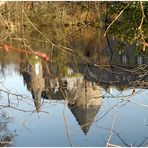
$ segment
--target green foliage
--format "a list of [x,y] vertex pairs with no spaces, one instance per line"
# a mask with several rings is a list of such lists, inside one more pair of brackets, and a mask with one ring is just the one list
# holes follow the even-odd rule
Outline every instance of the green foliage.
[[[124,11],[120,17],[116,20],[110,28],[109,31],[109,33],[115,36],[115,38],[123,42],[125,42],[131,44],[136,44],[138,45],[137,49],[139,48],[141,49],[143,44],[142,35],[144,38],[146,42],[148,39],[148,21],[147,23],[148,15],[148,2],[142,2],[142,4],[144,8],[144,12],[145,16],[142,26],[141,30],[138,29],[141,23],[142,17],[142,13],[141,9],[140,2],[136,2],[132,1],[134,2],[113,2],[109,3],[108,18],[109,20],[108,25],[117,18],[118,15],[123,9]],[[124,9],[128,4],[129,3],[130,3],[128,7],[124,10]],[[141,35],[141,31],[142,29],[142,33]]]

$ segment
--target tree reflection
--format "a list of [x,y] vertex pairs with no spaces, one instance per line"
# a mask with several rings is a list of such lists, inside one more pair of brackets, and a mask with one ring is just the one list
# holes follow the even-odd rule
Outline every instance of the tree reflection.
[[9,124],[12,120],[11,116],[10,118],[9,116],[6,112],[2,111],[0,113],[0,147],[7,146],[11,146],[15,143],[12,142],[14,142],[15,134],[16,133],[14,133],[8,129],[8,126]]

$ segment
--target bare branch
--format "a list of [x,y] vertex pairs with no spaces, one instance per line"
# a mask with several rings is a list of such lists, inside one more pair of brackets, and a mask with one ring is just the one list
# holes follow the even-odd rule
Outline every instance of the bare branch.
[[120,12],[117,16],[110,24],[107,28],[104,34],[105,37],[107,33],[107,32],[109,29],[114,23],[122,14],[128,7],[130,5],[130,1],[127,6],[122,10]]
[[141,29],[144,21],[145,16],[144,12],[144,8],[142,2],[143,1],[138,2],[140,3],[140,5],[142,16],[140,26],[139,25],[138,29]]
[[106,146],[110,146],[110,141],[113,134],[112,132],[113,130],[115,118],[115,114],[113,114],[112,124],[110,130],[109,136],[107,142],[106,141]]

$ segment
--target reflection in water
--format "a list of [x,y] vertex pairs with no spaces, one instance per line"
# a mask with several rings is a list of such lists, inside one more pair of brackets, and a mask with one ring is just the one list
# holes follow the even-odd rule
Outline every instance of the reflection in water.
[[[52,100],[67,100],[69,109],[70,109],[84,133],[87,134],[91,124],[93,123],[94,119],[100,108],[101,104],[102,97],[101,88],[103,88],[108,91],[112,95],[112,87],[116,86],[120,91],[122,91],[127,88],[132,87],[139,87],[143,88],[147,87],[142,83],[147,81],[147,75],[141,77],[145,72],[145,68],[141,71],[131,71],[127,69],[121,68],[114,66],[92,66],[84,64],[80,64],[76,67],[69,64],[69,67],[64,64],[62,65],[54,63],[48,63],[48,68],[44,66],[42,62],[38,58],[34,57],[31,63],[27,62],[25,67],[20,69],[27,69],[23,73],[24,80],[32,94],[36,108],[36,111],[39,112],[41,107],[41,98]],[[124,59],[123,64],[126,64]]]
[[[23,79],[26,85],[28,90],[31,91],[36,109],[37,112],[41,112],[43,107],[41,103],[42,97],[45,102],[51,100],[57,100],[57,105],[60,100],[68,100],[68,108],[74,116],[81,128],[86,137],[93,136],[89,139],[92,141],[94,140],[94,135],[90,135],[94,129],[96,131],[94,133],[98,136],[95,144],[98,146],[98,138],[102,133],[97,133],[95,128],[92,123],[97,120],[96,114],[103,115],[107,112],[106,109],[106,105],[109,100],[104,99],[102,104],[102,96],[104,97],[102,90],[106,89],[107,90],[114,95],[115,91],[113,88],[114,86],[121,90],[131,87],[137,87],[144,88],[148,87],[143,83],[147,81],[147,74],[142,77],[140,76],[145,73],[146,69],[141,67],[140,71],[136,70],[131,72],[126,69],[118,68],[114,66],[113,67],[109,66],[92,66],[84,64],[80,64],[76,67],[69,65],[69,67],[62,65],[53,63],[51,64],[48,63],[48,69],[37,57],[33,57],[25,62],[20,63],[20,68]],[[111,123],[110,114],[106,114],[106,123],[102,120],[103,127],[110,128]],[[122,128],[124,127],[120,127],[122,124],[119,119],[122,118],[122,111],[118,110],[121,114],[117,116],[117,122],[119,122],[116,126]],[[52,105],[48,108],[52,113],[52,109],[55,113],[58,109],[60,115],[61,111],[59,105],[55,110]],[[114,101],[110,99],[109,110],[119,100]],[[133,107],[133,116],[138,119],[141,118],[141,122],[143,120],[142,116],[135,116],[135,107]],[[125,111],[127,114],[132,113],[131,110],[132,104],[131,107],[127,106]],[[44,128],[44,124],[48,124],[52,129],[52,127],[47,120],[47,116],[46,121],[42,123],[40,128]],[[128,135],[124,134],[123,139],[127,136],[126,140],[127,139],[132,137],[129,132]],[[80,142],[79,139],[84,138],[81,134],[78,137],[77,141]],[[57,119],[55,116],[55,120],[52,124],[57,124]],[[114,139],[121,145],[123,144],[116,138]],[[35,135],[38,130],[37,127],[33,132]],[[49,139],[43,138],[41,141],[49,141]],[[36,122],[32,122],[33,126],[41,121]],[[105,144],[102,142],[99,143],[102,147]],[[128,122],[133,124],[132,120],[128,120]],[[139,127],[143,126],[139,123],[137,123]],[[132,124],[128,125],[124,124],[125,128]],[[136,85],[135,85],[137,80],[140,82]],[[146,134],[141,133],[142,136],[146,136]],[[59,127],[62,125],[52,126],[55,127]],[[130,131],[134,127],[130,127]],[[131,141],[134,141],[135,136]],[[31,134],[25,135],[26,137]],[[60,129],[56,132],[58,133]],[[105,133],[103,130],[103,135]],[[34,141],[34,146],[36,143]],[[100,122],[96,122],[100,124]],[[46,144],[48,145],[48,142]]]
[[[118,50],[114,50],[113,59],[113,66],[109,66],[110,50],[106,44],[106,40],[104,36],[104,31],[99,29],[88,28],[79,30],[75,32],[72,36],[69,35],[70,31],[73,32],[73,29],[67,31],[65,27],[63,30],[56,30],[56,35],[52,35],[51,31],[47,32],[47,28],[43,28],[51,40],[64,46],[69,47],[76,49],[78,54],[82,55],[82,60],[79,56],[68,54],[68,56],[63,52],[56,49],[54,46],[53,49],[46,43],[41,44],[41,42],[35,39],[33,43],[30,39],[31,35],[28,35],[28,39],[31,45],[33,50],[41,49],[52,54],[53,58],[51,63],[46,63],[46,64],[37,57],[33,56],[28,59],[21,54],[21,60],[25,60],[20,62],[20,71],[23,76],[24,83],[27,85],[27,88],[31,93],[38,116],[44,107],[42,101],[57,100],[57,105],[60,100],[64,100],[68,101],[68,108],[74,116],[80,126],[82,130],[85,135],[89,136],[89,129],[93,127],[92,124],[95,119],[97,114],[101,113],[101,115],[106,113],[106,108],[108,102],[104,99],[102,104],[102,96],[104,97],[102,90],[105,90],[114,96],[115,92],[114,87],[123,92],[126,88],[147,88],[147,80],[148,78],[146,73],[147,71],[146,67],[140,65],[143,64],[148,64],[148,58],[144,55],[138,55],[133,52],[134,46],[128,47],[123,51],[119,55]],[[42,137],[40,129],[45,127],[44,124],[48,124],[47,129],[50,123],[57,124],[57,118],[53,123],[48,120],[44,120],[48,122],[43,122],[39,128],[34,130],[34,134],[32,140],[35,140],[34,144],[37,144],[35,136],[39,136],[43,139],[40,141],[48,141],[46,147],[49,143],[49,139],[46,139],[47,136]],[[141,127],[141,125],[136,122],[140,122],[139,118],[143,121],[142,116],[135,113],[135,108],[131,105],[132,106],[127,106],[125,111],[127,114],[134,112],[131,116],[139,119],[135,122]],[[99,137],[94,137],[94,135],[90,139],[91,141],[87,146],[96,138],[97,139],[95,144],[98,146],[98,142],[101,146],[105,144],[97,141],[100,138],[102,133],[99,136],[95,128],[95,132],[92,134],[95,134]],[[106,123],[102,121],[103,126],[110,128],[111,122],[110,115],[107,114]],[[122,126],[128,127],[129,131],[131,132],[132,127],[129,129],[128,125],[124,124],[124,126],[117,118],[118,126]],[[116,101],[110,99],[109,110],[116,102]],[[54,109],[50,106],[51,111],[57,112],[56,115],[62,113]],[[128,134],[127,136],[125,133],[125,139],[135,137]],[[122,111],[118,111],[122,113],[116,117],[120,119],[123,115]],[[133,125],[133,121],[128,119],[129,125]],[[87,59],[88,65],[84,63],[83,59]],[[80,142],[79,139],[81,139],[82,135],[77,137],[77,141]],[[35,34],[32,32],[36,38],[38,33],[35,30]],[[52,135],[56,140],[54,143],[55,146],[58,140]],[[90,65],[90,63],[94,63],[99,65]],[[42,39],[39,35],[38,40]],[[57,130],[58,136],[60,129]],[[76,57],[76,63],[73,61]],[[100,112],[100,108],[104,107]],[[52,126],[55,127],[62,127],[61,126]],[[38,130],[39,130],[39,134],[36,134]],[[61,108],[58,105],[58,110]],[[148,136],[142,133],[141,135]],[[32,125],[35,126],[37,122]],[[61,136],[64,132],[59,134]],[[116,137],[115,139],[117,142],[118,140]],[[49,52],[49,48],[52,49]],[[136,67],[138,63],[139,67]],[[120,120],[126,123],[126,121]],[[121,130],[124,127],[120,127]],[[65,144],[60,136],[61,140]],[[59,125],[62,121],[60,120]],[[26,108],[24,106],[21,108]],[[62,34],[62,37],[59,35]],[[3,70],[3,67],[0,69]],[[42,134],[46,134],[49,132],[45,133]],[[116,66],[120,65],[120,67]],[[138,130],[134,130],[135,132]],[[22,139],[24,140],[24,136]],[[106,65],[108,66],[101,66]]]
[[41,104],[41,95],[43,90],[45,86],[45,83],[43,77],[43,71],[42,64],[40,60],[37,56],[35,56],[35,60],[39,60],[38,61],[34,61],[30,67],[31,68],[30,73],[31,71],[31,90],[34,101],[36,108],[37,112],[41,111],[40,110]]
[[35,56],[34,55],[25,69],[28,71],[23,71],[23,76],[24,80],[27,84],[27,88],[31,91],[33,99],[34,99],[34,103],[36,108],[36,111],[39,112],[41,107],[41,99],[42,91],[44,90],[45,86],[45,84],[43,76],[43,70],[41,58],[40,60],[39,57]]
[[[131,44],[125,44],[127,45],[123,48],[118,49],[117,52],[115,49],[114,52],[113,57],[113,61],[112,61],[114,65],[117,65],[123,67],[127,66],[131,68],[137,67],[138,65],[143,64],[148,64],[148,57],[147,53],[138,53],[135,51],[136,47],[136,45],[135,44],[129,45]],[[110,43],[112,44],[112,48],[114,49],[118,48],[115,46],[117,46],[115,41],[111,40]],[[108,54],[108,51],[106,47],[106,54]]]
[[101,88],[93,83],[84,81],[84,83],[82,87],[81,88],[78,98],[75,100],[73,100],[74,102],[69,101],[69,107],[78,122],[78,123],[81,127],[84,133],[87,134],[91,124],[93,123],[94,119],[100,108],[101,104]]
[[148,87],[147,85],[148,75],[146,74],[147,68],[145,65],[131,69],[131,67],[123,68],[125,67],[111,66],[103,66],[99,65],[95,66],[90,66],[89,64],[89,68],[86,64],[82,64],[76,67],[78,68],[76,70],[72,65],[71,67],[76,71],[78,71],[85,76],[83,77],[88,81],[95,83],[100,86],[107,90],[111,89],[111,87],[116,87],[117,89],[122,91],[127,88],[146,88]]
[[14,133],[8,129],[10,122],[12,122],[12,118],[5,112],[0,112],[0,147],[9,146],[11,146],[14,141],[15,137],[15,133]]
[[[72,76],[59,77],[53,78],[55,79],[49,77],[45,79],[44,77],[43,79],[43,67],[41,61],[35,57],[35,61],[30,65],[28,71],[24,72],[23,71],[23,76],[28,86],[30,85],[30,87],[28,87],[31,91],[36,109],[37,112],[39,112],[41,107],[41,96],[45,99],[58,100],[67,100],[68,102],[68,106],[71,111],[76,118],[76,119],[81,128],[86,135],[101,105],[101,87],[96,85],[95,83],[85,81],[83,76],[76,74],[78,75]],[[73,71],[69,68],[68,69],[67,74],[74,75]],[[55,68],[54,66],[54,70],[55,72]],[[57,73],[60,71],[56,72]]]
[[76,121],[77,119],[79,125],[81,126],[84,133],[87,134],[88,130],[94,119],[101,105],[101,88],[90,82],[86,82],[83,78],[82,76],[80,77],[67,77],[63,78],[58,81],[57,79],[53,80],[50,80],[50,83],[51,89],[45,92],[43,92],[43,97],[47,99],[59,100],[64,99],[64,100],[68,100],[68,106],[71,111],[76,118]]

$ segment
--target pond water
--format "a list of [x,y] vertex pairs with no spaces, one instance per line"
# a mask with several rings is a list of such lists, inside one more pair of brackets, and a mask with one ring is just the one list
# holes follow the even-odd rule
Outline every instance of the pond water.
[[[23,42],[12,36],[4,42],[14,47],[29,50],[40,51],[45,52],[51,59],[47,62],[37,56],[24,54],[16,50],[8,52],[0,51],[0,125],[1,129],[0,138],[0,146],[16,146],[31,147],[38,146],[42,147],[46,146],[50,147],[71,146],[81,146],[85,147],[90,146],[129,146],[148,146],[148,105],[147,94],[148,96],[147,83],[148,78],[147,71],[148,57],[145,55],[140,55],[135,51],[136,45],[126,45],[125,49],[120,50],[116,48],[117,41],[110,37],[110,46],[115,49],[112,56],[111,50],[108,46],[103,30],[98,28],[88,27],[79,29],[66,27],[62,29],[50,30],[46,26],[38,29],[47,35],[45,36],[35,29],[27,31],[23,36],[28,40]],[[110,61],[112,58],[112,66]]]
[[[143,67],[143,71],[137,72],[136,68],[132,72],[115,67],[92,66],[85,64],[80,64],[76,67],[70,64],[66,65],[62,65],[62,67],[55,63],[47,63],[42,64],[42,60],[35,56],[34,62],[29,63],[28,60],[21,60],[24,62],[13,62],[1,64],[0,90],[0,99],[1,117],[4,121],[5,124],[1,130],[1,138],[4,141],[10,141],[5,145],[14,146],[84,146],[106,146],[107,143],[122,146],[147,146],[148,142],[148,116],[148,102],[147,98],[148,92],[145,84],[147,79],[146,75],[141,79],[142,72],[145,72],[145,67]],[[11,57],[18,57],[12,54]],[[64,72],[61,70],[65,69]]]

